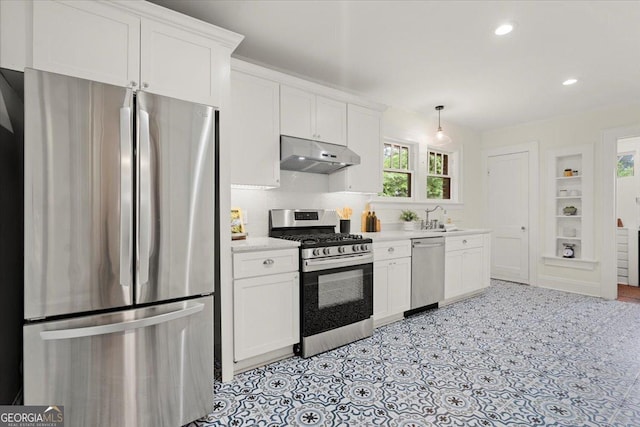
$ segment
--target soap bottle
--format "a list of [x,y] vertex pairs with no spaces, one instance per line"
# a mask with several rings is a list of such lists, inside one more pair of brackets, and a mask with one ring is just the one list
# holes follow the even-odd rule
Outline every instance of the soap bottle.
[[371,227],[371,231],[376,232],[377,230],[377,224],[378,220],[375,211],[373,211],[372,218]]
[[363,211],[361,217],[361,232],[366,232],[367,230],[367,211]]

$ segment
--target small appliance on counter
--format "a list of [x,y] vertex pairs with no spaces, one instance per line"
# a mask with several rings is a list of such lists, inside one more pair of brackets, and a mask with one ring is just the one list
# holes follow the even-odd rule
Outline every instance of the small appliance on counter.
[[373,331],[373,263],[372,240],[364,238],[360,235],[335,232],[338,221],[336,211],[304,209],[298,210],[284,210],[278,209],[269,211],[269,236],[301,242],[300,253],[301,334],[300,345],[293,351],[306,358],[372,335]]

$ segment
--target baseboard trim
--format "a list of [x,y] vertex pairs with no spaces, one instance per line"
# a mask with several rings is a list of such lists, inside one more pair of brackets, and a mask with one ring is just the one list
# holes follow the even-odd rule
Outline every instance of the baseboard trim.
[[601,287],[599,282],[588,282],[552,276],[542,275],[538,276],[537,286],[539,287],[557,290],[590,296],[601,297]]

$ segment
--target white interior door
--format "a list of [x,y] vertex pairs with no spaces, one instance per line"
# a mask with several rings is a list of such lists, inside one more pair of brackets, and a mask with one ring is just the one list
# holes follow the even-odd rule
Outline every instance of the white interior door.
[[491,277],[506,280],[529,284],[529,211],[530,207],[529,182],[529,152],[524,152],[488,156],[487,163],[488,184],[487,191],[488,198],[487,215],[488,226],[493,230],[492,237]]

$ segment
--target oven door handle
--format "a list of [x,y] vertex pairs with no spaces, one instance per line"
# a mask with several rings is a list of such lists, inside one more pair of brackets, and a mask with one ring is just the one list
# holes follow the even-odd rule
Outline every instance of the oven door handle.
[[354,266],[371,263],[373,262],[373,253],[366,253],[364,254],[359,254],[351,256],[345,256],[325,258],[304,260],[303,259],[302,272],[311,272],[336,268]]

